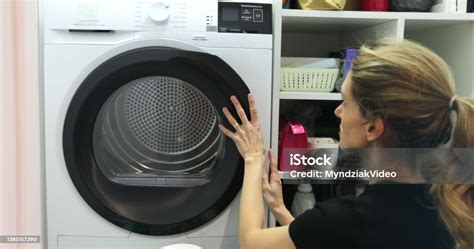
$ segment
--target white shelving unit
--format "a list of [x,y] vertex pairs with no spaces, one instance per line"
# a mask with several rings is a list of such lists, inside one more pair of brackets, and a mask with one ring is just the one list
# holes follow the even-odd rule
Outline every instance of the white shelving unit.
[[[274,93],[272,120],[274,124],[278,124],[278,118],[280,114],[280,100],[306,100],[329,101],[341,101],[341,94],[335,93],[279,92],[280,80],[280,67],[281,57],[327,57],[329,52],[337,51],[345,47],[356,47],[383,37],[392,37],[398,39],[409,39],[419,42],[435,51],[449,64],[455,76],[457,95],[474,97],[474,71],[472,67],[474,63],[474,14],[420,13],[394,12],[333,11],[299,10],[284,10],[276,8],[274,12],[275,31],[274,50]],[[272,125],[272,148],[278,148],[278,125]]]
[[[293,100],[340,101],[342,96],[338,93],[320,93],[280,92],[280,71],[281,57],[327,57],[329,52],[338,51],[345,47],[358,47],[363,44],[385,37],[392,37],[398,39],[410,39],[421,43],[439,54],[450,66],[455,76],[457,95],[474,97],[474,14],[418,13],[396,12],[331,11],[299,10],[281,10],[281,0],[275,0],[274,5],[274,61],[272,115],[272,132],[271,143],[274,153],[278,153],[278,124],[280,113],[280,104]],[[270,214],[269,219],[270,226],[275,226],[275,220]],[[280,172],[280,176],[284,179],[289,177],[288,172]]]
[[334,101],[338,101],[342,100],[342,97],[340,93],[318,93],[298,92],[280,92],[279,97],[280,101],[281,99],[298,100],[323,100]]

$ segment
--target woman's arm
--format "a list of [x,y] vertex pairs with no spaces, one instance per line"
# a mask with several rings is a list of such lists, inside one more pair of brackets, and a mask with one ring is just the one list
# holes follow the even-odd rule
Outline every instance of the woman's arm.
[[290,237],[289,233],[288,226],[266,229],[264,227],[264,210],[262,189],[262,177],[265,158],[264,156],[265,148],[256,109],[255,101],[253,95],[249,94],[248,99],[250,107],[251,121],[248,120],[244,110],[235,96],[230,97],[232,102],[242,123],[241,126],[234,118],[227,108],[223,109],[225,115],[229,122],[234,128],[236,132],[232,132],[221,125],[219,126],[222,132],[234,141],[241,155],[245,161],[245,169],[244,178],[241,196],[239,226],[239,239],[241,248],[280,248],[282,249],[295,247]]
[[[255,158],[246,159],[245,164],[244,183],[243,183],[240,206],[239,233],[239,239],[241,248],[279,248],[283,249],[288,248],[295,248],[295,247],[289,235],[289,227],[288,225],[281,227],[265,229],[264,218],[264,212],[263,197],[261,189],[262,183],[262,176],[265,158],[263,156]],[[289,224],[293,219],[287,223]]]
[[262,184],[262,180],[261,176],[263,172],[263,167],[265,159],[263,155],[249,158],[245,158],[245,164],[244,177],[241,195],[240,206],[239,229],[239,234],[244,235],[248,231],[255,227],[261,228],[265,227],[263,197],[261,189]]

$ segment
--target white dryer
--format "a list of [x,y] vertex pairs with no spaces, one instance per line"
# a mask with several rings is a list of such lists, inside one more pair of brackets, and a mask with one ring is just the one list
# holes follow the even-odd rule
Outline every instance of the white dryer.
[[259,114],[266,144],[270,144],[270,129],[272,66],[272,0],[239,1],[197,0],[139,0],[133,1],[78,0],[74,1],[44,1],[44,112],[45,128],[47,248],[238,248],[238,224],[239,194],[243,176],[243,163],[233,143],[219,132],[218,124],[226,121],[221,108],[232,106],[228,98],[235,94],[247,108],[246,96],[250,91],[256,96]]

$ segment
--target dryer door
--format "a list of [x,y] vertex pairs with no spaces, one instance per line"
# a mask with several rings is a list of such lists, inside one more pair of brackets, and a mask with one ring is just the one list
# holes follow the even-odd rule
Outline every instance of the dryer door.
[[64,154],[68,171],[74,184],[85,201],[98,213],[111,222],[130,231],[144,234],[163,235],[182,233],[209,222],[225,209],[235,197],[241,187],[243,175],[243,163],[234,144],[219,131],[218,124],[227,122],[221,111],[224,106],[230,106],[229,96],[236,95],[248,111],[246,97],[249,91],[242,79],[221,59],[212,55],[160,47],[148,47],[126,52],[107,61],[97,68],[84,80],[72,99],[66,115],[63,137]]

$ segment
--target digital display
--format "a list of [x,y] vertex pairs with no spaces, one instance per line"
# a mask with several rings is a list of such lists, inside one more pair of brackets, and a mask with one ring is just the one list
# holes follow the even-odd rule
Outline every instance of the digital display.
[[222,20],[225,21],[239,21],[239,9],[237,8],[223,8],[222,11]]

